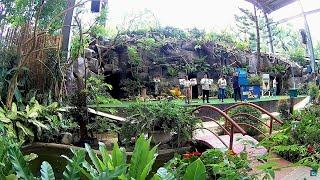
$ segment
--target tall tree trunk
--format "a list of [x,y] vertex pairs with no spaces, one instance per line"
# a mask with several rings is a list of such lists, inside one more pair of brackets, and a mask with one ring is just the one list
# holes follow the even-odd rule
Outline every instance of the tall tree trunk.
[[265,21],[268,34],[269,44],[269,51],[270,53],[274,53],[273,42],[272,35],[270,27],[269,19],[266,13],[264,12],[263,11],[264,15]]
[[[62,51],[64,54],[66,59],[69,59],[69,49],[70,39],[71,27],[73,15],[74,7],[66,12],[63,23],[62,32],[63,37],[62,46]],[[72,89],[73,84],[72,79],[73,81],[73,69],[71,68],[69,68],[66,75],[67,76],[66,78],[67,82],[66,83],[67,91],[67,95],[71,95],[73,92],[73,87]],[[68,9],[75,6],[76,0],[68,0],[68,5],[67,7]]]
[[260,58],[261,54],[260,49],[260,38],[259,25],[258,21],[257,12],[256,6],[254,6],[254,13],[255,19],[254,17],[256,28],[256,32],[257,48],[257,53],[256,51],[257,59],[256,57],[257,61],[257,67],[256,67],[258,75],[260,72]]

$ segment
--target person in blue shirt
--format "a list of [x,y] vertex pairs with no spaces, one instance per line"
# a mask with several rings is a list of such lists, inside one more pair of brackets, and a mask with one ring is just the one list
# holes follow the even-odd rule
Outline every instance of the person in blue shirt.
[[241,94],[240,91],[239,78],[237,73],[235,72],[234,71],[233,76],[231,80],[233,86],[234,94],[234,99],[236,103],[237,101],[237,97],[238,95],[241,102],[242,102]]

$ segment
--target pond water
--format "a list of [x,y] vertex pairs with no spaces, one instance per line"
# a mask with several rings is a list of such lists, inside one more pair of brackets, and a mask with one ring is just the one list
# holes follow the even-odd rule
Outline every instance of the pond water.
[[[47,161],[52,167],[54,171],[56,180],[57,179],[62,179],[62,175],[64,171],[67,164],[68,164],[67,160],[62,157],[61,156],[61,155],[65,155],[71,158],[73,156],[70,150],[68,149],[61,148],[45,147],[39,147],[35,148],[28,148],[23,150],[23,153],[26,154],[34,153],[38,155],[38,158],[30,162],[29,161],[29,166],[33,174],[40,177],[40,173],[41,165],[43,161]],[[162,167],[164,163],[171,159],[174,155],[173,151],[172,153],[162,154],[159,155],[148,177],[151,178],[158,168]],[[82,174],[80,179],[86,179]],[[90,162],[88,157],[87,161]]]

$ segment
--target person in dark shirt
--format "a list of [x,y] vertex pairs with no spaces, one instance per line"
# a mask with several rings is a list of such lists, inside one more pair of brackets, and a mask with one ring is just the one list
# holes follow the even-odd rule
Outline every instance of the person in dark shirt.
[[238,76],[234,71],[233,75],[232,79],[231,79],[233,87],[234,93],[234,99],[236,103],[237,101],[237,97],[238,95],[240,100],[242,103],[242,100],[240,90],[239,80]]

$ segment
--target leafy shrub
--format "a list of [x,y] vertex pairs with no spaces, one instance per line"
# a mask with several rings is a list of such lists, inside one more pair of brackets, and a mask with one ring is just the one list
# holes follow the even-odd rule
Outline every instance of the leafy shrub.
[[[61,156],[69,161],[63,174],[63,180],[79,180],[82,173],[87,179],[104,179],[108,180],[127,179],[138,179],[142,180],[147,178],[156,159],[157,155],[157,146],[150,149],[151,138],[146,139],[143,133],[137,141],[129,163],[128,164],[125,150],[119,147],[116,141],[110,154],[109,154],[104,143],[99,143],[99,149],[101,156],[98,157],[97,153],[95,153],[87,143],[85,146],[85,150],[80,150],[70,149],[74,156],[70,159],[69,157],[63,155]],[[55,180],[55,175],[52,167],[48,162],[44,161],[41,166],[41,178],[34,176],[26,162],[33,159],[28,156],[23,156],[17,144],[12,144],[0,149],[0,175],[1,179],[24,179],[31,180],[35,179],[50,180]],[[188,165],[184,163],[183,167],[187,168],[184,172],[185,179],[193,179],[204,180],[206,170],[204,165],[200,159]],[[153,179],[157,180],[168,179],[168,175],[174,175],[170,178],[175,180],[175,175],[163,171],[166,171],[165,167],[169,168],[172,165],[173,161],[169,161],[167,165],[157,171]],[[2,139],[0,135],[0,145],[4,145]],[[86,156],[86,152],[89,157],[91,161],[87,161]]]
[[278,111],[280,114],[281,119],[285,122],[289,122],[291,114],[290,116],[290,105],[287,99],[280,99],[278,102]]
[[[224,151],[220,149],[210,149],[202,153],[196,152],[184,155],[182,159],[181,156],[177,156],[168,162],[161,168],[158,169],[157,174],[155,174],[154,179],[167,179],[163,177],[172,177],[172,179],[191,179],[186,176],[192,171],[196,174],[198,174],[198,179],[204,180],[205,179],[211,180],[212,179],[220,180],[229,179],[258,179],[262,177],[265,179],[269,179],[274,178],[274,168],[278,163],[266,162],[268,158],[264,156],[257,156],[254,158],[250,158],[249,153],[244,151],[237,154],[231,151]],[[258,171],[252,172],[251,163],[258,162],[256,161],[267,163],[263,165],[256,166],[257,170]],[[189,169],[192,167],[194,169]]]
[[232,98],[233,96],[233,92],[234,94],[233,88],[231,86],[227,86],[225,89],[225,98]]
[[87,84],[88,88],[82,91],[88,94],[87,95],[88,103],[91,104],[96,104],[94,105],[103,104],[114,103],[118,102],[118,101],[112,98],[108,92],[110,90],[112,90],[112,85],[109,84],[104,82],[104,76],[99,75],[95,77],[91,77],[87,80]]
[[302,87],[298,89],[298,95],[308,95],[309,87],[310,86],[306,83],[304,83]]
[[[243,105],[245,106],[239,106],[235,108],[230,110],[228,113],[229,116],[231,117],[239,113],[246,113],[254,116],[258,118],[261,118],[261,112],[255,108],[252,108],[254,107]],[[251,117],[245,116],[236,116],[238,117],[234,117],[233,120],[238,123],[246,123],[254,126],[258,128],[261,127],[261,123],[255,119]],[[253,128],[249,128],[247,131],[248,134],[253,135],[257,135],[258,133],[257,131],[252,129]]]
[[284,126],[282,130],[276,134],[273,134],[270,138],[266,138],[261,141],[260,145],[270,149],[270,150],[279,154],[286,159],[292,162],[306,162],[310,160],[312,161],[309,163],[315,162],[319,162],[320,144],[320,140],[318,136],[320,132],[320,123],[318,120],[317,114],[313,113],[318,111],[320,107],[313,106],[300,112],[295,112],[293,117],[291,118],[296,121],[291,121],[291,123],[286,126]]
[[250,85],[261,85],[262,83],[262,78],[258,75],[254,75],[256,76],[251,76],[246,79],[248,80]]
[[300,64],[300,65],[304,65],[305,61],[304,49],[302,48],[295,48],[295,51],[291,52],[290,55],[290,60],[294,61]]
[[250,46],[248,42],[240,41],[236,41],[235,46],[235,48],[241,51],[242,51],[246,52],[250,50]]
[[42,139],[43,132],[50,133],[51,135],[56,134],[59,129],[64,125],[64,121],[61,114],[58,109],[58,103],[55,102],[48,106],[42,106],[33,97],[25,109],[18,109],[17,104],[13,103],[11,109],[4,108],[0,108],[0,123],[3,123],[8,136],[19,141],[24,141],[26,140],[33,141],[35,137],[40,138],[36,140]]
[[178,71],[177,69],[170,67],[169,67],[167,71],[168,76],[177,77],[179,72]]
[[309,89],[308,93],[311,99],[311,101],[317,101],[319,96],[319,87],[315,84],[311,84],[309,88]]
[[142,133],[147,133],[151,131],[158,130],[174,134],[178,137],[172,141],[173,147],[179,147],[184,145],[191,137],[193,131],[200,121],[193,115],[190,114],[192,109],[183,107],[173,102],[167,101],[163,101],[158,103],[137,103],[130,106],[125,110],[129,116],[124,124],[121,129],[121,136],[125,143],[129,143],[132,137],[136,137]]
[[128,50],[128,63],[133,66],[137,66],[141,64],[142,61],[140,56],[139,55],[138,51],[136,46],[129,46],[127,52]]

